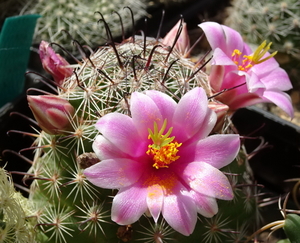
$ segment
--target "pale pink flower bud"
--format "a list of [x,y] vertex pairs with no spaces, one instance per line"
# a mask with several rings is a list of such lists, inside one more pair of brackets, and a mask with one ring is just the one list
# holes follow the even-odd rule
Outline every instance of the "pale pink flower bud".
[[51,74],[55,81],[58,85],[61,85],[65,78],[71,76],[73,73],[73,69],[66,66],[70,65],[65,59],[55,52],[48,42],[42,41],[41,42],[39,48],[40,59],[41,59],[43,67],[49,74]]
[[[182,30],[178,39],[175,45],[175,49],[179,51],[182,55],[186,54],[190,47],[190,42],[187,29],[186,23],[183,22],[182,25]],[[177,35],[179,30],[180,24],[181,21],[178,21],[176,25],[167,33],[167,35],[163,38],[162,43],[168,46],[172,46]]]
[[39,125],[46,133],[54,135],[62,133],[67,130],[71,130],[70,118],[74,113],[74,107],[66,100],[58,96],[52,95],[43,95],[35,96],[29,95],[31,96],[27,96],[27,100],[35,118]]
[[208,107],[216,113],[217,117],[217,121],[214,128],[212,132],[217,132],[221,130],[223,126],[226,115],[229,109],[230,108],[226,105],[221,103],[215,102],[209,102],[208,105]]

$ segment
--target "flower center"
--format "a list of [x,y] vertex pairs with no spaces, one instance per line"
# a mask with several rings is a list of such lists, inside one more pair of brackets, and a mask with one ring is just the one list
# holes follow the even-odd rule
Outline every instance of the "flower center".
[[235,49],[232,54],[232,59],[234,63],[238,66],[238,70],[247,72],[248,70],[254,66],[254,65],[259,64],[271,58],[277,54],[277,51],[264,58],[263,57],[268,51],[269,50],[272,43],[271,41],[267,46],[267,42],[265,40],[255,51],[252,55],[246,56],[248,55],[244,55],[242,60],[240,63],[240,57],[242,54],[241,50]]
[[148,146],[148,149],[146,153],[153,156],[153,165],[156,169],[163,168],[168,168],[168,165],[177,160],[180,156],[177,155],[178,149],[182,144],[183,143],[173,142],[176,136],[170,137],[169,137],[172,131],[173,127],[172,127],[168,130],[166,134],[163,135],[164,132],[166,128],[167,123],[167,119],[165,119],[162,127],[159,131],[156,122],[154,122],[154,130],[148,129],[149,134],[148,139],[152,139],[153,143]]

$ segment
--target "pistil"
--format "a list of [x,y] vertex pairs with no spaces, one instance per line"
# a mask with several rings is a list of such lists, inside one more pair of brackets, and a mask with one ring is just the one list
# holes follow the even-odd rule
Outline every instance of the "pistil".
[[163,134],[166,128],[167,124],[167,119],[165,119],[161,129],[159,130],[156,122],[154,122],[154,127],[153,131],[150,129],[148,129],[149,133],[148,139],[152,139],[153,143],[148,146],[148,149],[146,153],[153,156],[153,167],[157,169],[162,168],[168,168],[169,164],[177,160],[180,156],[177,155],[178,149],[182,144],[175,141],[174,142],[175,136],[171,137],[169,137],[172,132],[172,127],[168,130],[166,134]]

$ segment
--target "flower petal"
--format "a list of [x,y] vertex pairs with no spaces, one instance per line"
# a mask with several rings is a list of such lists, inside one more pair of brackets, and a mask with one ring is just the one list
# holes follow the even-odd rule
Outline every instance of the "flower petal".
[[169,120],[167,121],[172,121],[172,118],[176,108],[177,104],[170,96],[158,91],[154,90],[150,90],[145,92],[147,96],[151,98],[155,103],[159,110],[163,118]]
[[192,196],[197,207],[197,212],[205,217],[207,217],[209,218],[214,216],[218,211],[218,207],[217,202],[215,198],[205,196],[192,190],[193,191],[190,191],[191,196]]
[[217,115],[213,110],[209,109],[207,112],[207,114],[202,124],[204,124],[206,125],[201,128],[203,129],[199,129],[199,131],[191,137],[191,138],[184,142],[184,144],[183,148],[188,146],[202,139],[207,137],[211,132],[215,126],[216,124],[217,119]]
[[[251,69],[253,72],[257,73],[258,76],[265,76],[265,75],[270,73],[279,68],[279,64],[278,63],[274,57],[271,58],[259,64],[254,65]],[[271,55],[269,54],[271,53],[266,53],[262,58],[266,58]]]
[[147,149],[147,141],[141,139],[134,124],[132,120],[129,116],[123,114],[115,113],[109,113],[104,116],[98,120],[96,124],[96,128],[110,141],[123,152],[133,157],[137,157],[144,153]]
[[253,93],[245,93],[237,94],[236,90],[232,90],[222,94],[219,98],[220,101],[224,100],[224,104],[225,102],[229,107],[230,105],[230,109],[234,111],[240,108],[250,106],[259,103],[263,102],[263,99],[258,96],[257,94]]
[[236,67],[236,64],[232,61],[231,56],[229,56],[225,53],[220,48],[216,48],[213,54],[212,65],[216,65],[229,66],[231,65]]
[[[235,93],[241,94],[248,93],[248,89],[246,83],[246,79],[248,75],[247,73],[243,72],[235,71],[231,71],[229,72],[225,71],[225,75],[223,81],[223,83],[221,89],[232,89],[230,90],[237,92]],[[229,91],[225,91],[224,93],[231,92]],[[231,97],[231,99],[235,99],[235,97]]]
[[239,135],[233,134],[220,134],[218,135],[213,135],[199,141],[197,144],[188,146],[181,149],[179,154],[183,159],[184,161],[188,162],[197,161],[204,162],[218,169],[223,167],[227,165],[232,162],[237,155],[240,148],[240,142]]
[[129,187],[121,188],[113,200],[112,209],[112,215],[111,213],[112,220],[121,225],[126,225],[131,224],[135,222],[140,218],[142,214],[146,212],[147,208],[146,197],[147,193],[146,189],[135,184],[135,185]]
[[162,188],[158,184],[154,184],[154,185],[148,187],[147,190],[147,202],[148,208],[155,222],[157,222],[158,219],[161,211],[162,209],[163,201],[164,197]]
[[242,50],[244,54],[251,54],[244,51],[248,50],[248,48],[246,44],[244,42],[242,37],[239,32],[238,32],[231,28],[224,25],[221,25],[225,35],[226,43],[226,48],[229,53],[230,57],[235,49],[240,50]]
[[221,90],[222,84],[224,77],[225,70],[224,66],[218,65],[212,65],[209,77],[209,81],[211,86],[213,90],[213,92],[217,92]]
[[225,49],[226,51],[225,34],[221,25],[217,23],[207,21],[209,22],[205,22],[198,25],[203,30],[210,45],[213,51],[214,50],[217,48],[219,48],[224,51]]
[[242,38],[240,34],[236,31],[230,28],[220,24],[213,22],[205,22],[198,25],[201,29],[202,28],[211,47],[213,51],[217,48],[219,48],[225,53],[230,57],[234,49],[243,50],[244,43]]
[[[247,84],[248,91],[251,93],[254,93],[258,95],[258,96],[262,96],[262,95],[266,88],[265,86],[259,77],[254,73],[251,74],[253,75],[245,75]],[[244,72],[238,72],[241,73],[242,73],[242,76]]]
[[84,174],[90,182],[99,187],[111,189],[116,189],[128,186],[134,183],[140,178],[142,174],[144,169],[138,161],[136,161],[124,158],[118,159],[110,159],[104,160],[98,163],[91,166],[84,170]]
[[276,69],[264,76],[260,74],[259,75],[261,76],[259,76],[262,82],[263,82],[267,89],[277,89],[282,91],[286,91],[291,89],[292,87],[292,85],[286,71],[281,68],[278,68]]
[[189,184],[191,188],[197,192],[209,197],[212,197],[224,200],[230,200],[233,198],[233,194],[231,186],[226,176],[220,171],[207,163],[201,162],[193,162],[184,165],[186,166],[181,165],[176,168],[181,175],[182,179]]
[[96,153],[97,157],[101,160],[117,158],[125,158],[129,156],[123,152],[111,142],[101,135],[98,135],[93,143],[92,148],[93,146],[93,151]]
[[294,112],[293,107],[291,101],[291,99],[289,95],[283,92],[274,90],[266,90],[263,95],[264,100],[266,101],[270,101],[277,105],[279,107],[284,111],[292,118],[294,117]]
[[154,101],[148,96],[144,94],[138,92],[134,92],[131,96],[131,98],[130,103],[131,101],[130,107],[132,118],[134,125],[142,138],[147,138],[149,134],[148,132],[148,128],[153,129],[154,124],[154,120],[160,128],[163,123],[163,118],[161,113],[158,107]]
[[163,216],[169,225],[174,229],[182,234],[187,236],[191,234],[195,227],[197,219],[197,209],[193,199],[182,185],[178,181],[178,185],[173,189],[172,193],[165,194],[162,212]]
[[207,97],[205,91],[201,88],[195,88],[185,94],[180,100],[176,108],[173,118],[172,124],[174,129],[173,130],[172,135],[175,135],[177,141],[183,142],[190,138],[194,135],[202,130],[207,130],[207,124],[202,123],[206,118],[207,114],[209,111]]

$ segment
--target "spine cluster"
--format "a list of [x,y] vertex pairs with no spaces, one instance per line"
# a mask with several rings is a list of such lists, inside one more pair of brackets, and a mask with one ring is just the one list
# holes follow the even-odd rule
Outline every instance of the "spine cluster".
[[124,0],[126,1],[112,0],[90,1],[86,0],[82,1],[78,0],[71,1],[63,0],[55,0],[50,2],[45,0],[40,0],[36,1],[30,0],[25,6],[21,12],[21,14],[40,14],[41,16],[36,26],[35,41],[38,42],[45,40],[58,43],[62,45],[66,48],[72,48],[73,46],[70,36],[81,43],[84,43],[90,46],[96,46],[105,42],[106,37],[105,30],[101,24],[97,23],[100,17],[100,16],[94,12],[99,10],[108,21],[111,31],[114,36],[119,36],[121,32],[120,17],[122,20],[124,29],[127,30],[132,26],[132,20],[130,12],[124,7],[129,7],[133,14],[135,20],[138,20],[146,14],[146,1],[140,1]]

